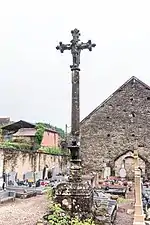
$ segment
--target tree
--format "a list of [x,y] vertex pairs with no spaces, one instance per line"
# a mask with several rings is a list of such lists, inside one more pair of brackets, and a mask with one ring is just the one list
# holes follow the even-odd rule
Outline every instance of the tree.
[[36,129],[35,140],[36,144],[41,145],[42,139],[43,139],[43,135],[45,130],[45,126],[41,123],[37,123],[36,125]]
[[61,138],[65,138],[65,134],[64,130],[56,126],[50,125],[52,124],[45,123],[39,122],[41,123],[36,123],[42,125],[46,128],[54,130],[57,132],[58,132],[58,133]]

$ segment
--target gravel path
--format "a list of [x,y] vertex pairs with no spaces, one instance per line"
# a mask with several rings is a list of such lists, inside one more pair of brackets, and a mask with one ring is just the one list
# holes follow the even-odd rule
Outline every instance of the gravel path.
[[119,206],[117,213],[117,215],[114,225],[133,225],[133,214],[128,214],[127,211],[128,209],[132,209],[131,205],[127,203],[128,204],[123,204]]
[[46,196],[42,195],[40,196],[38,196],[27,199],[16,199],[15,202],[11,203],[7,203],[0,205],[0,225],[35,225],[38,219],[43,216],[46,211],[47,207],[47,201]]
[[127,201],[128,202],[120,203],[118,206],[117,216],[115,221],[114,225],[133,225],[134,207],[134,192],[131,192],[128,194]]
[[[42,195],[41,196],[31,197],[33,198],[26,199],[20,200],[22,199],[16,199],[15,202],[2,204],[0,206],[0,225],[35,225],[38,219],[42,217],[45,213],[47,209],[48,202],[47,201],[46,196]],[[134,201],[130,200],[129,201],[124,203],[120,203],[119,206],[116,219],[114,225],[132,225],[133,223],[133,214],[129,214],[127,213],[128,209],[133,209],[133,202]]]

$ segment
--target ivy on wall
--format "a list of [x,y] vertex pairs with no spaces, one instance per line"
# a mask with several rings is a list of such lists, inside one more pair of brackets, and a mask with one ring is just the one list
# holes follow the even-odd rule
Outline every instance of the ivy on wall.
[[69,151],[68,151],[65,149],[58,148],[52,147],[40,147],[40,149],[42,152],[54,155],[69,155]]
[[43,135],[45,130],[45,126],[41,123],[37,123],[36,125],[36,129],[35,140],[36,144],[41,145],[42,139],[43,139]]
[[50,125],[52,124],[44,123],[41,122],[36,124],[41,124],[42,125],[46,128],[54,130],[57,132],[58,132],[58,133],[61,138],[65,138],[65,133],[63,129],[56,126]]

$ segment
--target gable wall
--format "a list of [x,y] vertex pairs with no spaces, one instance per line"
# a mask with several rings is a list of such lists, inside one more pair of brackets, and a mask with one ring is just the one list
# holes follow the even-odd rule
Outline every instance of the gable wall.
[[45,131],[43,135],[42,143],[40,144],[43,146],[45,146],[48,147],[46,146],[51,147],[58,147],[58,133],[50,132]]
[[[117,92],[102,106],[92,115],[81,123],[81,153],[84,172],[92,172],[90,171],[100,172],[103,167],[103,161],[107,162],[109,161],[114,170],[114,160],[115,158],[128,150],[132,150],[136,142],[136,138],[138,139],[137,144],[139,145],[138,149],[141,155],[146,158],[150,161],[150,100],[146,99],[150,96],[150,92],[147,88],[137,81],[133,84],[132,79],[122,90]],[[134,118],[132,112],[134,112],[135,117]]]

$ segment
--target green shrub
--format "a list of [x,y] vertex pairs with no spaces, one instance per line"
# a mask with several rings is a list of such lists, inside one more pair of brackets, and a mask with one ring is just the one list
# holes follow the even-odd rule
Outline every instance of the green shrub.
[[40,151],[41,150],[46,153],[54,155],[68,155],[68,151],[67,151],[64,149],[52,147],[40,147]]
[[95,223],[91,220],[93,219],[87,219],[82,221],[76,217],[77,218],[72,218],[61,208],[59,204],[54,204],[51,208],[52,215],[51,213],[48,217],[48,219],[49,225],[77,225],[95,225]]
[[19,143],[7,141],[3,142],[0,142],[0,148],[8,149],[21,150],[30,150],[31,149],[31,145],[26,143]]
[[50,225],[68,225],[70,221],[70,216],[66,214],[64,210],[62,209],[61,208],[59,204],[54,204],[51,208],[52,214],[48,216],[48,221]]
[[95,223],[90,219],[84,220],[82,221],[76,217],[77,218],[71,218],[68,213],[61,208],[60,204],[58,204],[54,203],[53,198],[54,194],[52,189],[49,186],[47,189],[47,196],[49,201],[49,205],[50,213],[48,217],[48,224],[51,225],[95,225]]
[[16,138],[11,141],[11,143],[18,143],[29,144],[29,141],[23,138],[18,137],[20,138]]
[[1,127],[0,129],[0,139],[1,143],[3,139],[2,131]]
[[81,221],[77,218],[71,220],[71,225],[95,225],[94,221],[91,220],[93,219],[89,219],[82,221]]
[[35,140],[36,144],[40,145],[42,141],[44,132],[45,130],[45,126],[43,124],[39,123],[36,124],[36,129]]
[[45,128],[55,130],[57,133],[58,131],[59,136],[64,139],[65,138],[65,134],[64,130],[56,126],[54,126],[48,123],[39,122],[38,124],[37,122],[37,126],[39,124],[44,126]]

